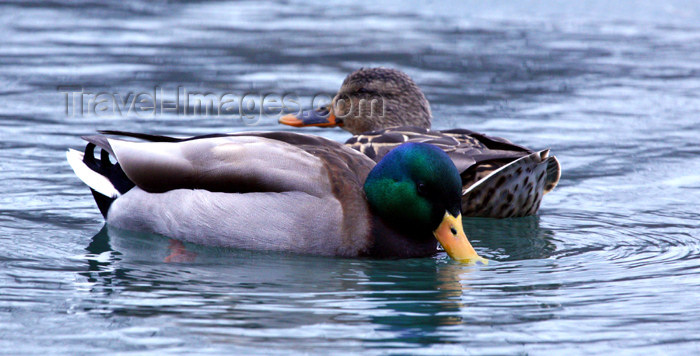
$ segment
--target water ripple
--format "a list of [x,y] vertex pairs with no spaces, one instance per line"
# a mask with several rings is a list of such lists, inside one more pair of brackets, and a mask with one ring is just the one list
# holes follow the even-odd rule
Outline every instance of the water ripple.
[[[335,1],[259,2],[59,1],[0,1],[0,81],[0,336],[0,348],[18,354],[98,352],[240,354],[299,353],[521,354],[562,353],[694,353],[699,345],[700,241],[696,200],[700,200],[698,130],[700,75],[700,6],[683,2],[605,2],[566,3],[518,1],[500,4],[470,1],[443,6],[423,1],[411,6],[391,0],[376,1],[372,7]],[[465,230],[477,250],[492,261],[488,266],[460,266],[441,253],[432,258],[389,261],[338,259],[185,246],[196,257],[189,263],[163,263],[170,252],[168,238],[105,229],[87,189],[75,179],[64,161],[64,149],[82,147],[78,137],[105,128],[187,136],[215,131],[284,130],[270,117],[251,127],[238,118],[166,115],[155,118],[66,116],[60,85],[79,85],[90,91],[124,92],[181,86],[212,92],[293,91],[306,100],[318,92],[334,92],[348,72],[364,65],[402,68],[420,84],[431,102],[435,128],[463,127],[500,136],[534,148],[550,147],[563,166],[562,183],[544,200],[538,217],[500,220],[464,219]],[[307,131],[341,141],[349,134],[320,128]]]

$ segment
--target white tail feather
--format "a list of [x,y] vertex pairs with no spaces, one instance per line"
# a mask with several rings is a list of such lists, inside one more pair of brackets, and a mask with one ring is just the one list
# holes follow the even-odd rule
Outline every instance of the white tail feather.
[[73,170],[78,177],[80,179],[91,188],[99,193],[108,197],[115,198],[119,197],[121,195],[111,182],[105,177],[87,167],[83,161],[84,154],[81,152],[70,148],[66,153],[67,160]]

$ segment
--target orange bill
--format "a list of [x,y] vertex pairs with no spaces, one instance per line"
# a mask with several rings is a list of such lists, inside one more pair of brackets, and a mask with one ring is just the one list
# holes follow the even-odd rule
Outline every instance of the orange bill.
[[461,214],[455,217],[448,212],[446,212],[442,221],[438,227],[433,233],[436,238],[451,258],[458,262],[474,264],[480,262],[485,264],[489,261],[478,255],[468,240],[463,229]]
[[326,107],[325,107],[314,110],[308,110],[302,111],[300,115],[289,114],[281,117],[279,123],[291,126],[297,127],[310,126],[327,127],[342,126],[342,121],[337,119],[333,113]]

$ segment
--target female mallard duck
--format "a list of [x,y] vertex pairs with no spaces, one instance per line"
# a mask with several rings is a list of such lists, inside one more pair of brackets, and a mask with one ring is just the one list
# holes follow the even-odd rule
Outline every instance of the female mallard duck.
[[[125,229],[152,232],[184,241],[206,245],[351,257],[360,256],[398,258],[426,256],[435,253],[438,240],[453,259],[467,262],[482,261],[467,240],[461,223],[460,202],[461,183],[458,171],[443,151],[429,144],[409,143],[399,146],[377,163],[360,153],[330,140],[308,135],[280,132],[209,135],[183,139],[142,134],[106,131],[102,133],[142,139],[146,142],[109,138],[101,135],[84,137],[88,142],[84,153],[74,150],[67,152],[68,161],[78,177],[90,187],[100,210],[110,225]],[[94,157],[95,146],[102,148],[100,159]],[[116,158],[117,164],[110,163],[109,154]]]
[[456,129],[440,131],[430,129],[432,116],[429,103],[420,89],[408,75],[395,69],[381,68],[359,69],[346,77],[340,89],[328,107],[303,112],[301,116],[287,115],[280,118],[280,123],[295,126],[339,126],[355,135],[345,143],[376,161],[380,160],[392,149],[405,142],[426,142],[442,148],[451,158],[460,172],[463,186],[462,211],[465,216],[479,216],[500,218],[531,215],[538,210],[542,197],[556,186],[560,177],[560,166],[555,156],[549,156],[549,150],[534,151],[499,137],[493,137],[463,129]]

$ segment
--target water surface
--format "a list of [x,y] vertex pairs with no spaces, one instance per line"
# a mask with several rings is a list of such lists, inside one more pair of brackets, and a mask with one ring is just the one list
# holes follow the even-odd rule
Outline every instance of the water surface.
[[[0,304],[0,354],[81,354],[111,352],[200,354],[289,352],[293,354],[352,352],[367,354],[606,354],[615,351],[630,354],[692,354],[700,351],[700,212],[700,6],[681,2],[532,2],[439,4],[374,1],[371,6],[330,1],[273,2],[63,2],[0,2]],[[339,259],[186,246],[193,262],[164,263],[173,248],[168,238],[106,229],[87,189],[65,163],[65,149],[83,147],[79,137],[103,128],[183,135],[246,130],[283,130],[270,115],[253,126],[234,115],[220,117],[166,113],[154,117],[67,115],[59,86],[79,86],[91,92],[151,91],[155,86],[216,92],[295,92],[305,104],[314,93],[335,91],[346,74],[359,67],[381,65],[403,69],[421,85],[432,105],[435,128],[463,127],[503,137],[536,149],[550,147],[561,161],[564,173],[559,187],[545,198],[538,216],[505,220],[467,219],[464,227],[479,252],[492,260],[488,266],[466,267],[453,263],[443,253],[431,258],[390,261]],[[339,130],[310,129],[315,133],[343,141],[350,135]]]

